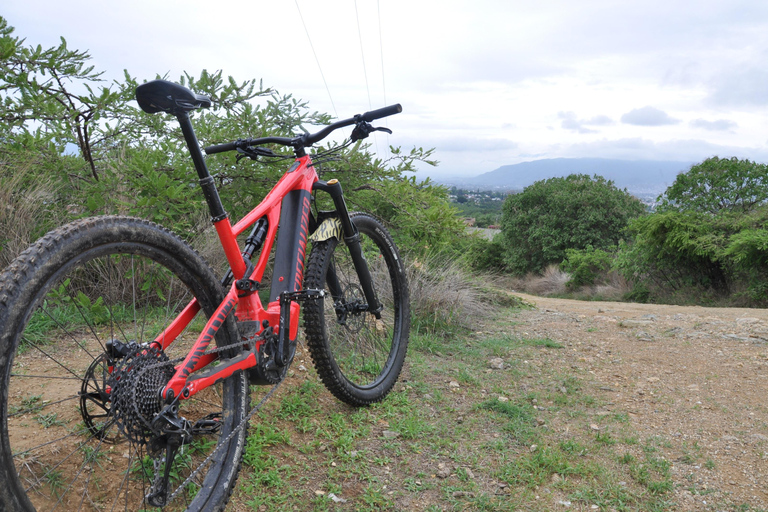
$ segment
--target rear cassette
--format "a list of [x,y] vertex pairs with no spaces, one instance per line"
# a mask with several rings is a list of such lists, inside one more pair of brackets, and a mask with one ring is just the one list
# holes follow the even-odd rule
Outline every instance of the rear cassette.
[[165,353],[155,348],[143,348],[127,356],[116,365],[109,383],[111,389],[112,413],[122,434],[134,442],[146,445],[153,436],[160,435],[151,427],[152,419],[162,410],[163,404],[159,393],[174,375],[174,367]]

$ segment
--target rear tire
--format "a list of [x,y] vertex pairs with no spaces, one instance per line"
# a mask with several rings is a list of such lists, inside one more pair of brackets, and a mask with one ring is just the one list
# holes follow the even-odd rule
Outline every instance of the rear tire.
[[[363,406],[380,401],[391,391],[403,367],[409,336],[410,314],[408,286],[403,263],[391,237],[381,223],[369,214],[351,214],[352,221],[359,233],[361,248],[369,267],[376,293],[383,307],[380,321],[372,313],[356,311],[354,306],[365,302],[358,276],[346,246],[336,238],[314,243],[309,258],[304,284],[305,289],[323,289],[326,293],[323,299],[309,300],[305,303],[304,322],[308,347],[319,376],[329,391],[342,401],[354,406]],[[332,284],[334,272],[338,279],[337,291]]]
[[[152,482],[152,459],[147,459],[147,445],[129,440],[118,425],[107,384],[110,370],[105,348],[107,340],[142,343],[152,341],[194,296],[202,306],[200,314],[165,352],[172,360],[185,354],[210,316],[223,298],[223,291],[213,272],[198,254],[174,234],[145,220],[122,217],[100,217],[80,220],[54,230],[21,254],[0,277],[0,483],[0,510],[17,511],[52,510],[147,510],[144,499]],[[245,420],[250,396],[243,372],[188,399],[180,402],[179,414],[193,422],[212,413],[220,413],[221,430],[196,437],[175,460],[169,495],[216,449],[215,455],[164,510],[223,511],[239,472],[246,434]],[[216,336],[218,345],[231,344],[224,328]]]

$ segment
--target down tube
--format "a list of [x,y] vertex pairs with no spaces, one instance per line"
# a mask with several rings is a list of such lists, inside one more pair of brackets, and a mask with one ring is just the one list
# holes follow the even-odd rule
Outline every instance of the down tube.
[[310,206],[310,191],[299,189],[289,192],[282,201],[279,229],[275,252],[275,263],[270,295],[270,302],[278,301],[281,293],[299,291],[302,287],[302,282],[309,224]]

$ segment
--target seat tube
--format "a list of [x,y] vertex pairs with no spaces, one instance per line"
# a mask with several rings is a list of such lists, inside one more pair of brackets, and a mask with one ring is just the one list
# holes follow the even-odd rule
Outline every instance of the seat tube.
[[185,140],[199,178],[199,183],[202,190],[211,215],[211,218],[223,247],[229,264],[233,271],[234,276],[238,279],[242,278],[246,268],[245,262],[243,260],[229,220],[228,215],[224,209],[213,178],[208,170],[188,113],[184,112],[177,115]]

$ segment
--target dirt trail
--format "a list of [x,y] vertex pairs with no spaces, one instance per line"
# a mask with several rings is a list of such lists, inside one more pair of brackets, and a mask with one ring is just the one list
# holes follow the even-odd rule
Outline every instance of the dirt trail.
[[682,510],[705,510],[715,501],[750,505],[750,509],[768,509],[768,310],[732,308],[715,308],[600,302],[588,302],[515,294],[537,307],[520,314],[515,331],[533,337],[548,337],[565,345],[566,362],[574,369],[588,371],[595,378],[595,389],[611,412],[627,412],[632,427],[643,440],[657,435],[664,455],[673,465],[675,500]]

